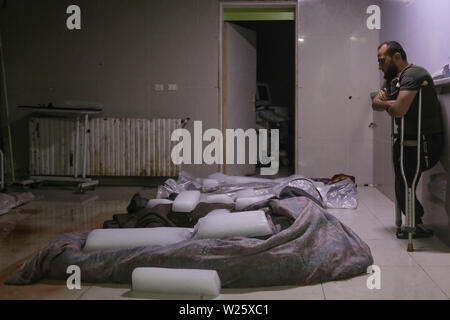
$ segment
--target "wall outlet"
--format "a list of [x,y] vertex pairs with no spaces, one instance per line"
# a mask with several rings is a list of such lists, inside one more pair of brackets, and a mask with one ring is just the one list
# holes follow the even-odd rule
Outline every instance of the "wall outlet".
[[178,85],[176,84],[168,84],[168,90],[171,91],[177,91],[178,89]]
[[164,91],[164,85],[162,84],[155,84],[154,86],[154,90],[157,91]]

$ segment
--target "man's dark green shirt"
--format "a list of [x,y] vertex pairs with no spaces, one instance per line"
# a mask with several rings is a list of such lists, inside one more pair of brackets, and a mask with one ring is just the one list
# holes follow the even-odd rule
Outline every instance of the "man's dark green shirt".
[[[435,86],[432,78],[428,72],[422,67],[411,64],[397,77],[392,80],[388,87],[386,80],[382,87],[387,89],[390,100],[396,100],[401,90],[418,91],[408,111],[405,116],[405,135],[417,135],[419,95],[419,89],[424,84],[422,91],[422,134],[431,134],[443,132],[442,113],[440,103],[437,97]],[[400,122],[401,118],[396,118],[397,125],[400,129]]]

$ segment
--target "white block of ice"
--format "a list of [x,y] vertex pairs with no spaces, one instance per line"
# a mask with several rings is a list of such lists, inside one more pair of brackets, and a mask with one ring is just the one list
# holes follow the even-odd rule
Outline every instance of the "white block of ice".
[[261,201],[266,200],[274,196],[273,194],[268,194],[270,195],[257,196],[253,197],[249,197],[237,198],[235,204],[235,209],[237,210],[241,210],[253,204]]
[[192,190],[188,191],[183,191],[176,197],[172,206],[172,211],[177,212],[192,212],[200,201],[200,197],[201,195],[199,191],[197,190]]
[[215,209],[211,211],[207,214],[207,216],[211,216],[221,214],[226,214],[230,213],[230,210],[226,209]]
[[227,214],[218,214],[210,216],[208,215],[200,219],[199,220],[194,229],[193,239],[203,239],[207,238],[212,239],[219,239],[238,236],[247,237],[265,236],[274,232],[264,212],[260,210],[257,211],[231,212]]
[[207,198],[206,202],[211,203],[234,203],[234,201],[232,198],[225,194],[218,194],[216,195],[209,195]]
[[132,285],[133,291],[170,294],[185,294],[207,296],[215,297],[219,295],[221,287],[221,282],[219,277],[217,271],[213,270],[191,269],[157,268],[145,267],[147,268],[137,268],[132,271]]
[[162,246],[173,244],[190,239],[194,229],[188,228],[164,227],[159,227],[155,228],[110,229],[99,229],[91,231],[88,236],[83,251],[89,251],[104,250],[130,248],[155,245]]

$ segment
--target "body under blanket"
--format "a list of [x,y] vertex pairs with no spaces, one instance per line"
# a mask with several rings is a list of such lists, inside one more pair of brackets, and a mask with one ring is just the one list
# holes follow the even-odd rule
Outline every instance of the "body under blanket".
[[65,234],[57,237],[25,263],[21,268],[10,276],[6,283],[12,285],[21,285],[34,283],[44,279],[66,280],[68,276],[66,272],[68,265],[78,265],[81,270],[81,281],[89,283],[104,283],[108,282],[131,283],[131,276],[134,269],[140,267],[164,267],[168,268],[209,269],[217,271],[224,288],[243,288],[288,285],[311,285],[328,281],[342,279],[364,274],[373,261],[370,249],[353,231],[311,200],[304,197],[294,197],[282,200],[275,199],[270,201],[269,205],[272,211],[281,216],[288,216],[295,221],[287,228],[265,240],[239,237],[223,239],[188,240],[166,246],[151,246],[126,249],[84,252],[83,247],[89,232]]

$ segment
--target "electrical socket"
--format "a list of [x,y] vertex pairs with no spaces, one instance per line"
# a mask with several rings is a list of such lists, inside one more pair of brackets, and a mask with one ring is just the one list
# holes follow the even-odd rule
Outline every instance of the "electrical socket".
[[178,85],[176,84],[168,84],[168,90],[171,91],[177,91],[178,89]]

